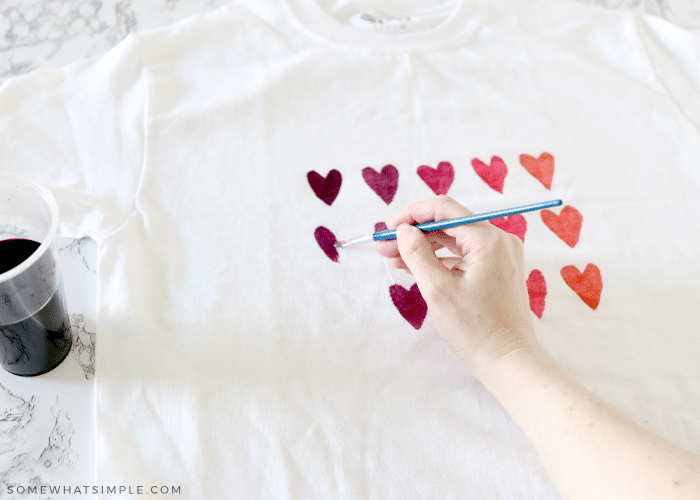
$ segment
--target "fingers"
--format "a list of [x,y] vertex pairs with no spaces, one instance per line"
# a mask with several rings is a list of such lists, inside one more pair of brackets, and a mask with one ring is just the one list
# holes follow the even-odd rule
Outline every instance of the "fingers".
[[[466,265],[462,258],[454,257],[438,257],[438,259],[445,268],[449,270],[453,276],[458,277],[462,276],[466,269],[465,270]],[[406,265],[401,257],[390,259],[388,259],[389,264],[392,268],[403,270],[410,274],[411,270]]]
[[400,224],[405,223],[413,225],[428,222],[468,216],[475,214],[450,197],[445,195],[441,195],[424,201],[411,203],[400,210],[398,214],[393,217],[386,222],[387,228],[394,230]]
[[[404,223],[413,225],[428,222],[468,216],[474,213],[446,195],[441,195],[428,200],[412,203],[401,209],[399,213],[386,222],[388,229],[395,230],[398,225]],[[453,254],[459,255],[463,249],[455,241],[453,228],[445,231],[436,231],[427,233],[429,241],[433,244],[434,250],[444,247],[448,248]],[[375,249],[379,254],[390,259],[394,259],[400,256],[396,240],[378,242]],[[405,268],[397,265],[393,267]],[[435,245],[436,241],[440,245]]]
[[[436,251],[444,247],[448,249],[456,255],[460,248],[456,245],[454,238],[447,235],[442,231],[433,231],[425,234],[433,250]],[[381,241],[376,244],[376,251],[382,256],[391,259],[400,257],[397,241],[395,240],[387,240],[385,241]]]
[[461,271],[461,265],[465,262],[463,262],[462,258],[456,257],[442,257],[438,259],[447,269],[454,270],[456,269]]
[[440,289],[447,279],[453,277],[451,273],[437,257],[430,243],[422,231],[408,224],[401,224],[396,230],[399,253],[403,262],[417,281],[419,289],[424,293]]
[[[426,233],[422,238],[427,240],[433,253],[431,262],[440,262],[439,258],[434,255],[435,251],[443,247],[448,248],[456,257],[463,258],[475,248],[481,247],[493,238],[493,234],[501,231],[488,222],[478,222],[467,225],[450,228],[440,231]],[[386,223],[389,229],[395,229],[402,224],[408,224],[412,225],[439,220],[443,220],[468,216],[475,214],[448,196],[442,195],[431,199],[407,205]],[[384,257],[388,258],[391,266],[397,269],[402,269],[414,274],[412,266],[404,260],[398,240],[379,242],[376,246],[376,251]],[[442,270],[451,270],[456,262],[452,260],[443,260]]]

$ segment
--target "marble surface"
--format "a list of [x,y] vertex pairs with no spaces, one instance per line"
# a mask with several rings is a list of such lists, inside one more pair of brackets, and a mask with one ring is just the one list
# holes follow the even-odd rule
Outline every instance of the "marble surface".
[[[62,274],[67,305],[70,314],[73,342],[69,355],[56,369],[37,377],[18,377],[0,369],[0,499],[23,498],[69,498],[69,494],[50,494],[50,488],[94,484],[93,380],[95,375],[96,321],[96,243],[88,237],[80,240],[58,239],[59,267]],[[47,494],[27,495],[23,488],[43,486]]]
[[[225,4],[229,0],[0,0],[0,83],[10,77],[26,73],[39,68],[53,68],[61,66],[77,59],[100,55],[114,46],[132,32],[166,25],[196,13],[202,12]],[[624,9],[658,16],[688,29],[700,29],[700,3],[695,0],[578,0],[584,3],[594,4],[613,9]]]
[[101,55],[125,38],[129,33],[166,25],[194,14],[226,4],[228,0],[0,0],[0,83],[9,77],[20,75],[39,68],[55,68],[81,58]]
[[[97,249],[94,241],[86,238],[77,241],[59,240],[59,258],[73,331],[73,346],[68,358],[56,369],[42,376],[30,378],[17,377],[0,370],[0,499],[23,498],[89,498],[91,486],[95,486],[94,465],[93,379],[99,367],[96,363],[96,261]],[[229,0],[0,0],[0,85],[9,78],[43,68],[56,68],[76,60],[103,54],[133,32],[166,25],[194,14],[218,7]],[[658,16],[687,29],[700,30],[700,3],[694,0],[577,0],[611,9],[623,9]],[[44,486],[45,494],[27,494],[26,488]],[[50,493],[50,487],[69,487],[72,493]],[[76,488],[86,488],[76,494]]]

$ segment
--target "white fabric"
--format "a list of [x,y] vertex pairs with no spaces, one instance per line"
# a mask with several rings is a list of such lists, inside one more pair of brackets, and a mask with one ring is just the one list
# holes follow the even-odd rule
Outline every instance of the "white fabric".
[[[557,494],[529,441],[497,403],[439,339],[429,315],[418,332],[401,317],[388,292],[395,281],[409,289],[411,278],[389,270],[370,246],[341,250],[339,263],[326,258],[313,234],[322,225],[342,239],[367,233],[407,203],[434,196],[416,169],[450,161],[455,175],[448,194],[477,212],[560,198],[584,217],[578,241],[572,248],[544,224],[541,213],[526,213],[526,265],[542,272],[548,290],[542,318],[533,316],[542,345],[579,381],[663,437],[700,453],[700,307],[700,64],[700,37],[657,19],[636,17],[566,2],[450,2],[452,13],[436,10],[427,30],[366,29],[351,24],[353,8],[330,2],[235,1],[166,28],[131,36],[104,57],[9,80],[0,89],[0,167],[34,176],[50,186],[60,202],[62,236],[92,235],[99,243],[98,352],[96,387],[97,485],[181,485],[183,498],[557,498]],[[571,265],[583,272],[588,263],[599,267],[603,289],[595,310],[565,283],[560,270]],[[388,205],[365,182],[361,171],[390,164],[399,171],[398,190]],[[306,176],[312,170],[325,177],[334,168],[342,174],[341,191],[330,206],[315,195]],[[520,155],[538,156],[551,153],[555,168],[550,190],[520,165]],[[474,158],[488,164],[495,155],[508,166],[501,193],[487,184],[472,165]],[[411,2],[421,15],[431,17],[424,2]]]

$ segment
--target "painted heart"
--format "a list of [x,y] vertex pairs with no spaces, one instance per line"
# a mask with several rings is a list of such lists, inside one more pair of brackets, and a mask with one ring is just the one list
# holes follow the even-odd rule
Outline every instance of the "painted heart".
[[589,263],[582,274],[574,265],[564,267],[561,270],[561,275],[566,283],[588,306],[595,310],[598,306],[603,286],[601,274],[599,268],[595,265]]
[[515,214],[508,217],[503,217],[495,219],[491,219],[490,223],[506,232],[518,236],[524,243],[527,226],[525,217],[520,214]]
[[535,269],[530,273],[526,283],[529,295],[530,309],[537,317],[541,319],[545,308],[545,298],[547,294],[546,282],[543,275],[539,270]]
[[474,158],[471,163],[477,175],[493,189],[502,194],[505,178],[507,174],[507,168],[505,163],[499,156],[493,156],[489,166],[477,158]]
[[417,172],[420,177],[431,189],[436,195],[447,194],[448,191],[454,179],[454,170],[452,165],[448,162],[440,162],[436,169],[423,165],[418,168]]
[[339,255],[337,248],[333,245],[337,240],[334,234],[328,229],[322,226],[320,226],[315,229],[314,235],[319,246],[330,260],[338,263]]
[[379,222],[374,224],[374,232],[378,232],[383,231],[388,229],[385,222]]
[[398,187],[399,171],[392,165],[387,165],[382,168],[381,172],[377,172],[371,167],[367,167],[362,170],[362,176],[367,185],[388,205],[393,199]]
[[336,198],[339,192],[342,182],[342,176],[340,172],[334,169],[332,169],[325,178],[317,172],[313,171],[308,172],[307,177],[309,183],[316,196],[328,205],[330,206]]
[[573,207],[569,206],[565,206],[558,216],[550,210],[542,210],[541,217],[546,226],[568,245],[572,248],[578,243],[583,219],[581,213]]
[[550,190],[554,171],[554,159],[551,154],[544,152],[538,158],[525,154],[521,154],[519,158],[521,165],[545,187]]
[[390,293],[393,303],[403,318],[407,321],[417,330],[422,326],[427,313],[427,305],[418,288],[417,284],[412,285],[410,290],[395,284],[389,288]]

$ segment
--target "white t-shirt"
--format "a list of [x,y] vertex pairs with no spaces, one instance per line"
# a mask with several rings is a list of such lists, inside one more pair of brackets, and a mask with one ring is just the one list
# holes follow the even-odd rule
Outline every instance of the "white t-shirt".
[[333,252],[322,242],[370,233],[407,203],[445,192],[478,213],[561,197],[565,207],[494,222],[524,238],[533,316],[539,339],[551,356],[580,382],[658,434],[694,452],[700,452],[700,253],[700,36],[653,18],[641,18],[567,2],[474,1],[346,2],[295,0],[241,0],[162,29],[132,35],[104,57],[11,79],[0,88],[0,168],[26,173],[49,185],[60,203],[62,236],[90,235],[98,241],[98,358],[95,401],[98,486],[181,486],[182,498],[557,498],[556,492],[528,439],[439,337],[410,276],[390,270],[371,245]]

